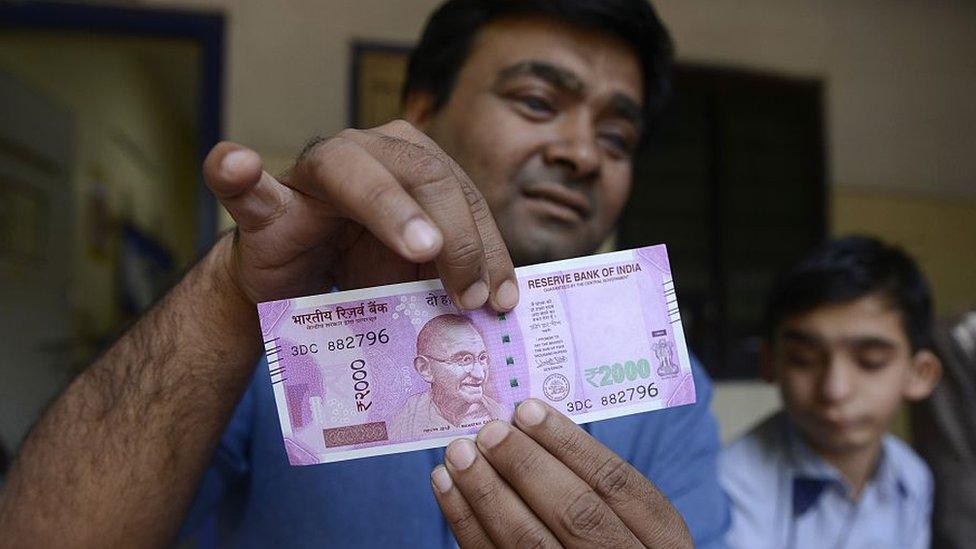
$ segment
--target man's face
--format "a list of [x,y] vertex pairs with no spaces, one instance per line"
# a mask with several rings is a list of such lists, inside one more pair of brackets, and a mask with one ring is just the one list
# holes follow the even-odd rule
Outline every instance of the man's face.
[[445,329],[444,336],[434,345],[427,357],[430,361],[430,368],[434,390],[443,395],[455,396],[467,403],[472,404],[482,401],[484,394],[484,385],[488,379],[489,371],[488,356],[485,342],[479,333],[470,325],[458,325]]
[[786,410],[808,444],[824,454],[844,453],[876,445],[888,428],[911,382],[913,357],[900,313],[879,296],[867,296],[848,303],[823,306],[806,313],[786,318],[777,329],[770,357],[774,374],[780,384]]
[[612,230],[629,193],[632,174],[632,155],[641,135],[642,72],[636,54],[620,40],[598,32],[538,18],[503,18],[486,25],[473,40],[472,51],[459,73],[447,105],[418,124],[463,167],[485,196],[515,263],[523,264],[592,253]]

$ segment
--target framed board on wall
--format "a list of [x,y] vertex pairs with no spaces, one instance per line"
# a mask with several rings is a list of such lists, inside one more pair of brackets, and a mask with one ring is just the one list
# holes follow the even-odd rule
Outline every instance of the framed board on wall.
[[398,117],[400,110],[400,94],[406,75],[409,56],[411,50],[410,46],[382,43],[357,41],[352,44],[350,69],[351,68],[348,121],[350,126],[356,128],[367,128],[376,126]]

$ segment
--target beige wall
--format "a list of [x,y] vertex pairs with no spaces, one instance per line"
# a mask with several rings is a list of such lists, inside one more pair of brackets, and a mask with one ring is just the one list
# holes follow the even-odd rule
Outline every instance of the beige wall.
[[70,294],[73,321],[83,335],[103,338],[118,329],[116,267],[112,257],[92,253],[88,246],[88,198],[95,181],[104,186],[112,211],[134,221],[136,225],[166,245],[181,265],[189,261],[193,255],[196,179],[196,149],[192,128],[182,127],[168,99],[162,96],[160,82],[148,71],[141,55],[162,50],[188,63],[195,63],[198,55],[192,44],[134,40],[67,37],[50,34],[0,32],[0,69],[10,73],[26,85],[66,108],[74,118],[73,211],[73,234],[58,236],[74,238]]
[[955,191],[976,195],[976,103],[970,100],[976,93],[976,65],[973,61],[976,48],[976,3],[950,0],[735,0],[669,0],[654,2],[673,32],[681,58],[742,66],[822,78],[826,84],[829,168],[832,184],[916,189],[925,192]]
[[883,235],[891,242],[897,243],[914,257],[930,280],[937,314],[950,315],[976,308],[976,197],[929,195],[909,192],[883,191],[873,188],[860,188],[844,187],[835,190],[831,205],[833,230],[839,234],[859,231]]

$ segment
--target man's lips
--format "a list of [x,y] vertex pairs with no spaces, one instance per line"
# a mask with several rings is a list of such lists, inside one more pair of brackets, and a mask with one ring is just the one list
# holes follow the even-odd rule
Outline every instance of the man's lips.
[[525,196],[531,199],[543,200],[554,204],[565,210],[569,210],[573,217],[578,218],[579,221],[587,219],[592,212],[592,208],[588,199],[580,193],[571,190],[559,184],[551,183],[540,183],[524,189],[522,191]]

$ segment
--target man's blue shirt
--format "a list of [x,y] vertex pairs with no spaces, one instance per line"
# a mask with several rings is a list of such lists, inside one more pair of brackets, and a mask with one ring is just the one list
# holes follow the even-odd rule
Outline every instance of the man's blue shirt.
[[[203,530],[202,538],[235,547],[301,547],[319,543],[334,547],[387,547],[391,546],[456,547],[455,542],[432,494],[429,473],[443,458],[443,448],[304,467],[289,466],[284,448],[267,366],[263,360],[221,438],[212,464],[205,475],[182,532],[183,537]],[[693,360],[697,404],[597,422],[584,426],[591,434],[643,473],[671,500],[686,521],[698,547],[719,546],[730,523],[727,501],[718,483],[717,462],[720,446],[716,421],[710,411],[711,384],[706,372]]]

